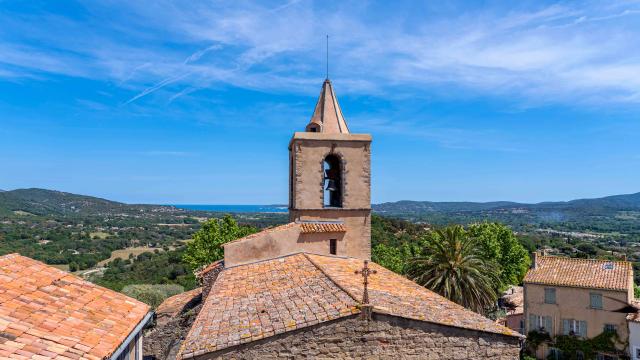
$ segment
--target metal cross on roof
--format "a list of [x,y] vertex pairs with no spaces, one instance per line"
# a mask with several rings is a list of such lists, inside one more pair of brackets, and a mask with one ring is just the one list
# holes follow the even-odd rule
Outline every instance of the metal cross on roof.
[[368,285],[369,281],[368,280],[369,276],[377,273],[377,271],[369,268],[368,265],[368,260],[364,260],[364,267],[360,270],[356,270],[354,274],[360,274],[363,278],[364,289],[362,303],[361,305],[363,318],[367,320],[371,320],[371,310],[372,306],[369,304]]

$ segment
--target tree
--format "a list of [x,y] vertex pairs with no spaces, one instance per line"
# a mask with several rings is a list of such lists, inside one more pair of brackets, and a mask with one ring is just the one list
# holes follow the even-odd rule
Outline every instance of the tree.
[[233,240],[249,235],[257,231],[254,227],[238,225],[236,221],[229,215],[225,215],[223,219],[210,219],[203,223],[201,229],[196,232],[193,236],[193,240],[187,244],[187,247],[183,256],[183,261],[192,269],[196,269],[223,258],[224,255],[222,245]]
[[477,239],[481,248],[481,257],[486,260],[496,262],[499,266],[498,271],[500,282],[496,284],[496,290],[499,291],[510,285],[516,285],[521,283],[530,265],[530,259],[527,251],[520,243],[511,229],[503,224],[484,222],[483,223],[473,224],[468,227],[468,235]]
[[482,255],[483,248],[475,238],[470,238],[461,225],[453,225],[432,232],[430,241],[423,242],[423,256],[414,258],[410,261],[408,274],[414,281],[463,306],[480,313],[492,307],[497,299],[495,283],[499,281],[498,272],[499,266],[493,261],[484,259]]

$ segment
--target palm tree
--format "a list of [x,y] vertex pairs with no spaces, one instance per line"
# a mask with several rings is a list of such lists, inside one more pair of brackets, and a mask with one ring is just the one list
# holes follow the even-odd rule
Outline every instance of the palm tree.
[[465,307],[477,312],[482,313],[493,306],[497,298],[496,288],[499,281],[497,263],[482,259],[477,241],[467,235],[463,227],[458,224],[434,231],[431,239],[424,242],[422,252],[425,256],[414,257],[409,264],[408,274],[414,281],[439,294]]

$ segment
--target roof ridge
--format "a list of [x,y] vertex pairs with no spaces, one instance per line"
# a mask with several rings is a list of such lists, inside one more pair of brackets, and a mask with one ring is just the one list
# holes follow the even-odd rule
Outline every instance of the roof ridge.
[[[318,264],[312,260],[308,253],[304,252],[302,253],[308,261],[312,264],[325,276],[339,288],[352,298],[355,302],[361,305],[361,301],[349,290],[344,286],[341,284],[330,275]],[[323,255],[318,255],[321,256]]]
[[538,259],[550,258],[563,260],[576,261],[576,262],[581,261],[603,262],[611,262],[620,263],[631,264],[631,262],[627,260],[615,260],[603,259],[581,258],[573,258],[565,256],[551,255],[543,255],[538,257]]

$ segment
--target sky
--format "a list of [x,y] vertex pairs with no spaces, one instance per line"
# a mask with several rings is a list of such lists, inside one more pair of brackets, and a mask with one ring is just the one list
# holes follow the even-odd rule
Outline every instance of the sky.
[[312,114],[326,71],[325,35],[329,35],[329,74],[351,132],[372,134],[372,199],[375,203],[400,200],[460,201],[507,200],[529,202],[594,197],[640,191],[640,1],[565,2],[313,1],[27,1],[0,0],[0,189],[38,187],[91,195],[132,203],[187,204],[281,204],[287,202],[287,145],[294,131],[302,131]]

